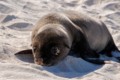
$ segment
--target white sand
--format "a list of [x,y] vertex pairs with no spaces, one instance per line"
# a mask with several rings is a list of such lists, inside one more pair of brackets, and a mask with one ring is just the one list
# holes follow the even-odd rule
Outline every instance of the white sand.
[[69,56],[64,60],[55,66],[49,67],[43,67],[39,65],[34,64],[30,55],[26,56],[23,56],[19,57],[19,59],[14,56],[15,53],[21,50],[30,48],[30,35],[32,26],[34,25],[39,18],[48,12],[53,10],[54,11],[66,10],[70,9],[79,11],[83,11],[87,13],[89,15],[99,18],[103,21],[104,21],[113,37],[117,46],[120,50],[120,0],[0,0],[0,80],[120,80],[120,64],[116,62],[112,61],[112,64],[99,65],[95,65],[87,62],[79,58],[76,58]]

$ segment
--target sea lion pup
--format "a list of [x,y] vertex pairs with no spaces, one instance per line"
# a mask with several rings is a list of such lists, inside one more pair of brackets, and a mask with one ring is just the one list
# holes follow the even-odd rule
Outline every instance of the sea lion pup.
[[32,34],[32,49],[35,63],[40,65],[49,66],[56,64],[61,60],[63,59],[72,51],[75,56],[80,57],[85,60],[92,63],[98,64],[102,64],[107,63],[107,61],[101,60],[99,58],[99,54],[97,53],[104,53],[109,56],[112,56],[111,52],[114,51],[119,51],[114,42],[108,30],[103,22],[95,20],[81,13],[73,11],[66,11],[62,13],[53,12],[55,13],[50,13],[42,17],[35,26],[33,31]]

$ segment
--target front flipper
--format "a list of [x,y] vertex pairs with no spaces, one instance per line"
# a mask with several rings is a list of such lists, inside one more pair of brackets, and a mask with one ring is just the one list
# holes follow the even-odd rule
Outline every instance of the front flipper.
[[91,63],[102,65],[103,64],[110,64],[112,62],[108,61],[102,60],[98,58],[82,58],[85,60]]
[[29,54],[33,55],[32,54],[32,49],[25,49],[27,50],[22,50],[14,54],[17,55],[21,55],[24,54],[22,55],[26,54],[24,55]]
[[34,63],[34,57],[33,59],[32,49],[25,49],[27,50],[22,50],[16,53],[15,52],[15,57],[20,60],[26,62],[30,63]]
[[[90,63],[102,65],[103,64],[110,64],[112,62],[100,59],[100,55],[94,51],[90,50],[87,51],[87,52],[83,52],[83,55],[80,57],[86,61],[90,62]],[[88,51],[89,51],[90,52],[88,52]]]

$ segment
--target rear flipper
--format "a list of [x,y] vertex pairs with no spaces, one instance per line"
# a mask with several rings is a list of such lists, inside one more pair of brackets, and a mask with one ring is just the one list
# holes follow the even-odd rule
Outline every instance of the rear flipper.
[[112,51],[111,53],[113,57],[120,57],[120,51],[116,50],[117,51]]
[[98,58],[82,58],[85,60],[91,63],[102,65],[103,64],[111,64],[111,61],[108,61],[102,60]]
[[114,57],[119,60],[120,63],[120,52],[116,45],[115,44],[111,35],[111,39],[103,51],[101,51],[101,53],[105,53],[106,56],[110,57]]
[[119,60],[120,63],[120,51],[118,50],[113,51],[111,52],[112,56],[113,57],[114,57],[118,60]]

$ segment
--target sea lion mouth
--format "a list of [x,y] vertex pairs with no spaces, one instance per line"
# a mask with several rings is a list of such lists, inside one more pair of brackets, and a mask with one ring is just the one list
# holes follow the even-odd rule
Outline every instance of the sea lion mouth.
[[34,58],[34,63],[42,66],[51,66],[55,64],[55,62],[53,62],[57,60],[55,60],[53,61],[47,58]]

